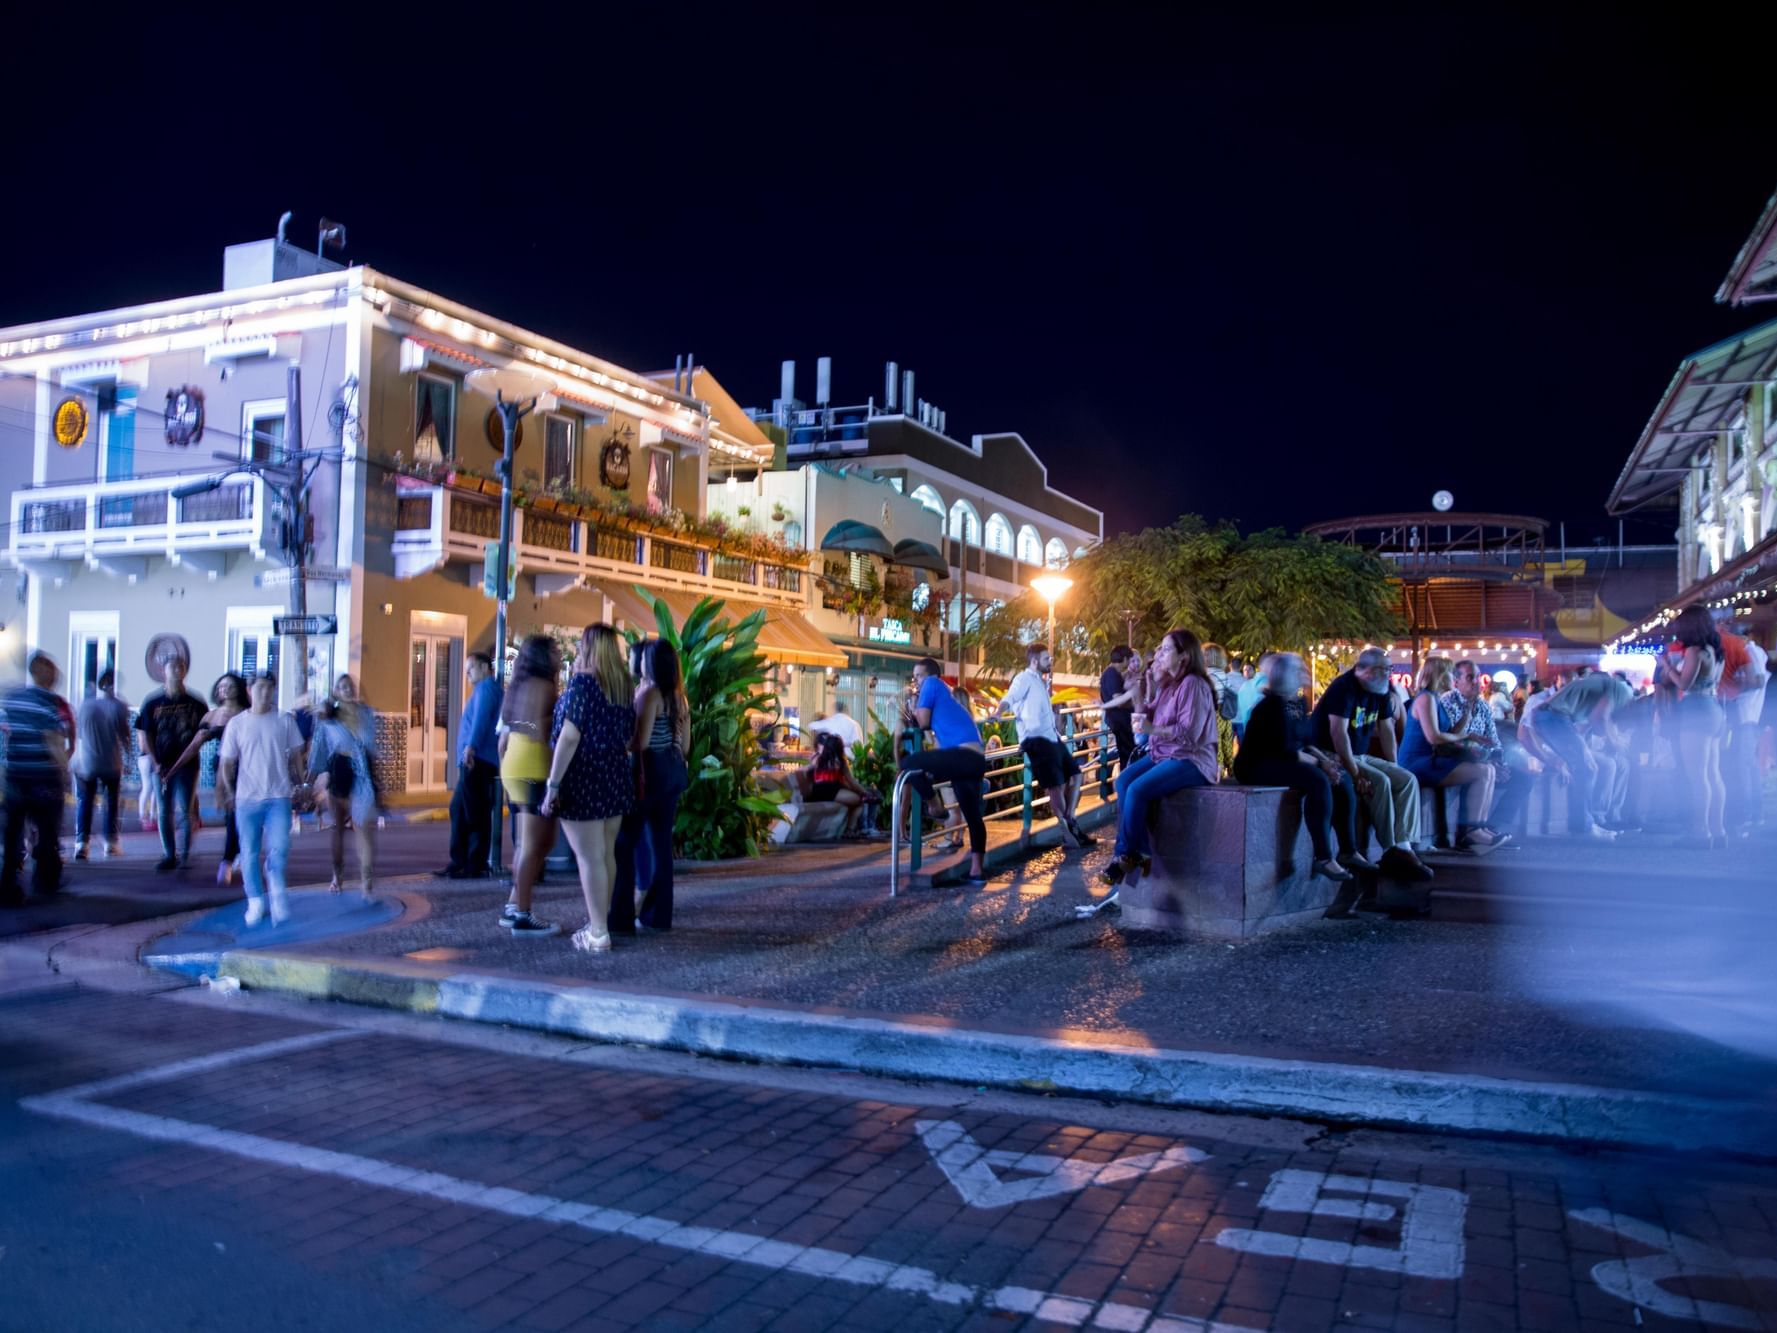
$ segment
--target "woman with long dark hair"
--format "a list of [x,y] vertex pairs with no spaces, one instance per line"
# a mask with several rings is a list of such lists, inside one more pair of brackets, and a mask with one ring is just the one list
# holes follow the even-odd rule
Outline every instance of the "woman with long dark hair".
[[[815,750],[808,766],[796,772],[797,789],[805,801],[833,801],[847,809],[847,821],[844,834],[850,836],[859,810],[877,795],[860,785],[852,775],[843,738],[834,733],[820,731],[816,736]],[[960,850],[962,842],[954,841],[950,850]],[[953,826],[960,829],[962,822],[958,814]]]
[[551,765],[550,730],[558,698],[561,661],[554,641],[545,635],[530,635],[520,644],[502,705],[499,744],[501,780],[518,825],[512,892],[499,923],[517,938],[554,936],[560,927],[533,917],[533,893],[555,839],[556,823],[552,814],[544,814],[545,785]]
[[[644,930],[671,930],[673,910],[673,834],[678,803],[688,783],[687,761],[690,745],[690,719],[679,655],[671,642],[654,638],[642,645],[633,704],[637,716],[633,744],[638,772],[639,795],[634,807],[623,821],[615,848],[615,877],[609,923],[612,933],[635,934],[638,923]],[[638,915],[635,896],[638,885],[643,895]]]
[[617,632],[602,622],[585,628],[568,688],[557,702],[552,739],[554,750],[540,813],[558,818],[576,860],[589,921],[571,938],[575,950],[603,953],[611,948],[609,920],[614,881],[616,840],[621,820],[635,805],[634,774],[631,751],[636,732],[632,681]]
[[372,773],[375,756],[375,714],[359,699],[355,681],[349,674],[339,675],[318,719],[310,746],[309,773],[319,792],[324,791],[332,821],[330,850],[332,870],[330,892],[340,893],[344,876],[344,835],[348,822],[352,828],[359,866],[360,891],[367,897],[373,892],[376,823],[378,803]]
[[1108,883],[1134,882],[1151,864],[1148,816],[1153,804],[1166,795],[1185,788],[1215,784],[1219,778],[1216,689],[1205,662],[1202,644],[1190,630],[1176,629],[1166,635],[1152,653],[1148,670],[1141,679],[1135,718],[1138,739],[1145,734],[1149,744],[1148,754],[1120,774],[1116,782],[1119,805],[1116,857],[1102,874]]
[[1726,729],[1726,713],[1717,693],[1723,666],[1723,644],[1705,607],[1692,606],[1681,613],[1671,626],[1674,638],[1682,653],[1671,681],[1681,693],[1675,712],[1677,740],[1685,781],[1691,789],[1692,830],[1685,845],[1702,849],[1726,849],[1725,819],[1726,789],[1721,767],[1721,741]]
[[[213,707],[203,718],[199,731],[168,772],[175,772],[187,764],[198,764],[203,747],[213,741],[219,742],[229,720],[249,708],[250,702],[247,682],[239,673],[229,671],[216,679],[210,697]],[[222,779],[218,765],[216,789],[218,801],[224,811],[225,845],[217,873],[217,884],[230,885],[239,867],[240,846],[232,791]]]

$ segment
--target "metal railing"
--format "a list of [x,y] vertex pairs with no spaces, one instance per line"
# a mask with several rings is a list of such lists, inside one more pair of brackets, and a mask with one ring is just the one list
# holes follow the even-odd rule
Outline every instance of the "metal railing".
[[[1047,792],[1035,788],[1028,761],[1017,744],[991,747],[984,752],[989,764],[984,780],[990,785],[984,793],[984,822],[1017,817],[1021,824],[1021,838],[1029,838],[1037,807],[1050,805]],[[1077,730],[1076,719],[1084,713],[1101,714],[1101,705],[1085,704],[1062,707],[1063,741],[1081,762],[1082,786],[1095,768],[1100,785],[1108,782],[1113,736],[1101,725],[1092,730]],[[890,898],[898,897],[900,875],[901,807],[904,794],[908,802],[907,818],[910,830],[923,830],[923,800],[917,792],[904,791],[913,771],[904,769],[897,774],[890,802]],[[909,875],[921,868],[925,843],[942,837],[949,831],[940,827],[929,832],[918,831],[909,839]],[[1020,780],[1015,784],[992,789],[992,779],[1018,773]],[[1006,803],[998,812],[989,807],[997,800]]]

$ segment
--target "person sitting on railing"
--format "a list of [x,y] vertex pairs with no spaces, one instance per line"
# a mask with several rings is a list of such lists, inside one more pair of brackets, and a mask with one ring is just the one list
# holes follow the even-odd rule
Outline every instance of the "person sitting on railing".
[[[1302,797],[1303,819],[1309,831],[1313,849],[1312,873],[1338,882],[1353,879],[1351,867],[1372,868],[1358,851],[1355,828],[1356,795],[1351,779],[1335,758],[1311,745],[1313,725],[1301,696],[1307,677],[1306,663],[1295,653],[1266,654],[1268,680],[1247,719],[1233,765],[1234,777],[1243,785],[1290,787]],[[1334,859],[1331,834],[1337,829],[1338,859]]]
[[1119,807],[1115,858],[1102,874],[1110,884],[1133,883],[1150,865],[1149,810],[1163,796],[1189,787],[1215,785],[1219,778],[1216,693],[1204,661],[1203,648],[1195,633],[1177,628],[1166,635],[1151,656],[1149,670],[1142,679],[1135,717],[1136,733],[1147,737],[1150,751],[1121,774],[1116,784]]
[[857,830],[858,812],[870,801],[881,799],[879,794],[862,786],[853,778],[846,755],[846,747],[840,736],[831,732],[816,733],[815,752],[810,764],[794,773],[794,781],[804,801],[832,801],[845,808],[848,816],[841,836],[851,837]]
[[[966,883],[987,883],[985,864],[986,836],[982,799],[988,765],[980,730],[967,710],[957,703],[944,682],[938,661],[927,657],[916,662],[913,676],[916,692],[902,710],[906,726],[932,731],[938,748],[900,755],[899,767],[909,773],[906,783],[936,810],[941,808],[934,782],[948,780],[963,822],[967,824],[971,857]],[[899,821],[900,811],[891,811],[891,819]]]

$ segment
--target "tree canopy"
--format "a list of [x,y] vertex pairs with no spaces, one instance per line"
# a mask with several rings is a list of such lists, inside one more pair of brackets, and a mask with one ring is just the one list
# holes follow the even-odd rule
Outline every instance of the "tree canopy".
[[[1071,564],[1066,572],[1075,584],[1056,605],[1058,668],[1089,670],[1111,646],[1131,640],[1145,650],[1170,628],[1185,627],[1242,655],[1284,649],[1304,652],[1326,639],[1375,640],[1397,632],[1396,597],[1385,564],[1365,551],[1309,535],[1271,529],[1244,536],[1229,522],[1212,526],[1196,515],[1183,516],[1170,525],[1117,536]],[[985,613],[967,641],[984,647],[986,667],[997,672],[1022,666],[1022,644],[1046,633],[1047,605],[1038,594],[1029,592],[1004,607]]]

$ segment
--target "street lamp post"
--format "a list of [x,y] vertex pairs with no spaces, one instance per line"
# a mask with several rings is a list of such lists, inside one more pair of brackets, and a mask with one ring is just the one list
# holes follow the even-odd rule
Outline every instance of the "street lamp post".
[[1055,653],[1055,602],[1073,586],[1072,580],[1060,574],[1044,574],[1032,580],[1032,587],[1047,600],[1048,612],[1048,642],[1051,653]]
[[502,687],[507,683],[508,599],[511,574],[514,499],[512,486],[515,443],[519,422],[534,409],[551,388],[549,382],[517,366],[473,371],[466,378],[466,387],[474,392],[493,395],[504,431],[503,455],[496,467],[501,486],[500,524],[496,574],[495,674]]

